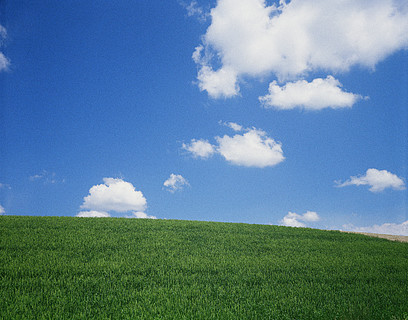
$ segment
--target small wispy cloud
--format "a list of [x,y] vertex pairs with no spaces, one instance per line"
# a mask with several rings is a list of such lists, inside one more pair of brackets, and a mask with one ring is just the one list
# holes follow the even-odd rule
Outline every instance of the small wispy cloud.
[[205,9],[204,7],[200,6],[196,0],[194,0],[189,3],[188,3],[184,1],[180,1],[180,4],[186,9],[188,17],[195,17],[198,21],[203,22],[205,22],[210,15],[209,9]]
[[353,185],[358,186],[362,185],[366,185],[370,186],[369,191],[374,192],[380,192],[388,188],[396,190],[405,190],[405,183],[401,178],[394,174],[386,170],[380,170],[371,168],[367,170],[365,175],[357,176],[351,176],[350,179],[344,182],[339,181],[335,181],[337,187],[344,187]]
[[[0,53],[0,72],[3,71],[7,71],[9,68],[10,64],[10,60],[1,52]],[[0,46],[2,46],[4,40],[7,36],[7,30],[1,24],[0,27]]]
[[185,186],[190,186],[189,182],[181,175],[175,174],[172,173],[170,176],[163,184],[167,191],[173,193],[177,191],[181,191]]
[[4,39],[5,38],[7,37],[7,32],[6,28],[1,25],[0,26],[0,38]]
[[35,181],[40,181],[44,183],[45,184],[49,184],[64,183],[65,181],[65,179],[61,179],[57,178],[57,176],[55,172],[50,172],[46,170],[43,170],[41,173],[33,175],[29,177],[29,180],[34,182]]
[[11,189],[11,186],[7,184],[1,183],[0,184],[0,189]]
[[0,71],[4,71],[8,70],[9,66],[10,66],[10,62],[8,58],[1,52],[0,53]]
[[5,214],[5,210],[3,206],[1,204],[0,207],[0,215],[4,215]]
[[224,122],[220,121],[219,123],[224,126],[228,127],[236,132],[242,131],[244,129],[243,126],[240,125],[234,122]]

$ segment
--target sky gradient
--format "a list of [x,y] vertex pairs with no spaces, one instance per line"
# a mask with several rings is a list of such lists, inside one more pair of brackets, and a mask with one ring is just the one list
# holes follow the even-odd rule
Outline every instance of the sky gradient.
[[280,1],[243,0],[193,1],[168,1],[63,2],[0,1],[0,214],[13,215],[126,217],[240,222],[401,234],[408,235],[408,170],[408,4],[403,0]]

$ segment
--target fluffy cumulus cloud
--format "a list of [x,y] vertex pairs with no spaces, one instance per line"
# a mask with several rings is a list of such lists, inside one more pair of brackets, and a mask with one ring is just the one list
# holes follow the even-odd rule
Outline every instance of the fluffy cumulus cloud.
[[277,142],[273,139],[267,136],[266,132],[253,128],[242,134],[237,134],[231,137],[227,135],[215,138],[218,143],[217,151],[225,158],[225,160],[235,165],[249,167],[255,167],[262,168],[276,165],[284,160],[284,158],[281,144]]
[[358,227],[351,224],[344,225],[342,226],[346,231],[361,232],[373,233],[384,234],[399,235],[408,236],[408,221],[405,221],[400,224],[392,223],[385,223],[381,225],[376,225],[365,227]]
[[294,82],[288,82],[283,86],[279,86],[275,80],[269,86],[269,94],[259,98],[264,107],[268,108],[285,109],[302,108],[312,110],[318,110],[329,107],[334,108],[340,108],[351,107],[363,97],[359,95],[343,91],[341,83],[332,76],[329,76],[325,79],[319,78],[315,79],[311,82],[307,82],[306,80],[301,80]]
[[285,216],[284,217],[280,222],[283,226],[298,227],[306,227],[306,223],[319,221],[320,219],[319,215],[315,212],[311,211],[308,211],[302,215],[296,213],[290,212]]
[[163,184],[167,191],[173,193],[177,191],[181,191],[185,186],[189,186],[189,184],[187,180],[181,175],[175,174],[171,174],[170,176]]
[[362,185],[366,185],[370,186],[369,190],[372,192],[380,192],[387,188],[391,188],[397,190],[405,190],[405,184],[403,180],[396,175],[391,173],[386,170],[379,170],[372,168],[367,170],[365,175],[359,176],[353,176],[348,180],[344,182],[335,181],[338,187],[342,187],[354,185],[358,186]]
[[[211,146],[212,153],[216,153],[222,156],[225,160],[234,165],[240,166],[264,168],[270,166],[274,166],[283,161],[285,158],[283,154],[282,147],[280,143],[269,137],[265,131],[255,128],[243,128],[238,124],[230,122],[226,124],[235,131],[245,131],[241,134],[236,134],[232,136],[226,135],[222,137],[214,137],[218,145],[211,145],[208,141],[204,142]],[[194,151],[189,150],[193,156],[197,156]],[[192,144],[198,140],[192,140]],[[186,149],[184,143],[182,148]]]
[[186,150],[191,153],[194,157],[206,159],[212,156],[215,152],[214,146],[210,144],[207,140],[198,140],[194,139],[188,144],[184,144],[183,142],[182,148]]
[[[0,72],[8,70],[10,63],[9,59],[1,52],[0,53]],[[6,28],[0,25],[0,46],[2,45],[4,40],[7,36],[7,33]]]
[[1,215],[5,214],[5,210],[3,206],[1,204],[0,207],[0,215]]
[[216,98],[233,96],[239,94],[239,83],[243,77],[259,77],[271,74],[277,76],[280,81],[302,77],[312,71],[343,72],[356,65],[372,68],[379,62],[394,52],[408,46],[408,3],[404,0],[293,0],[288,3],[281,1],[279,7],[264,0],[218,0],[216,7],[211,10],[211,24],[202,38],[202,42],[196,49],[193,55],[194,61],[199,65],[198,78],[200,89],[207,91],[210,96]]
[[199,80],[198,84],[201,91],[207,91],[209,95],[213,98],[218,98],[223,97],[227,98],[235,96],[239,92],[239,88],[237,80],[237,73],[231,68],[225,67],[215,71],[209,66],[203,66],[198,73],[197,79]]
[[118,178],[103,178],[103,184],[95,185],[89,191],[89,195],[85,197],[81,208],[89,211],[82,211],[76,216],[110,216],[109,212],[123,213],[130,212],[144,212],[147,207],[147,202],[142,192],[135,190],[135,187],[130,183]]

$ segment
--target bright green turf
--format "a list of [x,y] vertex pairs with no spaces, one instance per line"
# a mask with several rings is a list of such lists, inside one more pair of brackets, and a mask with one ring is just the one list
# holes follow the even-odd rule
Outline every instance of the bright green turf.
[[310,229],[257,225],[183,221],[106,218],[30,217],[0,216],[0,319],[280,319],[408,319],[408,243],[399,243],[360,235]]

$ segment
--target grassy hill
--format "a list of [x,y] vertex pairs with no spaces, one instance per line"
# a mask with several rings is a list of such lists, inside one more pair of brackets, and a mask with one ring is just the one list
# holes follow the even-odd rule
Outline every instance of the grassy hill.
[[309,229],[272,226],[205,222],[106,218],[102,219],[58,217],[30,217],[0,216],[0,319],[280,319],[408,319],[408,243],[401,243],[355,234]]

